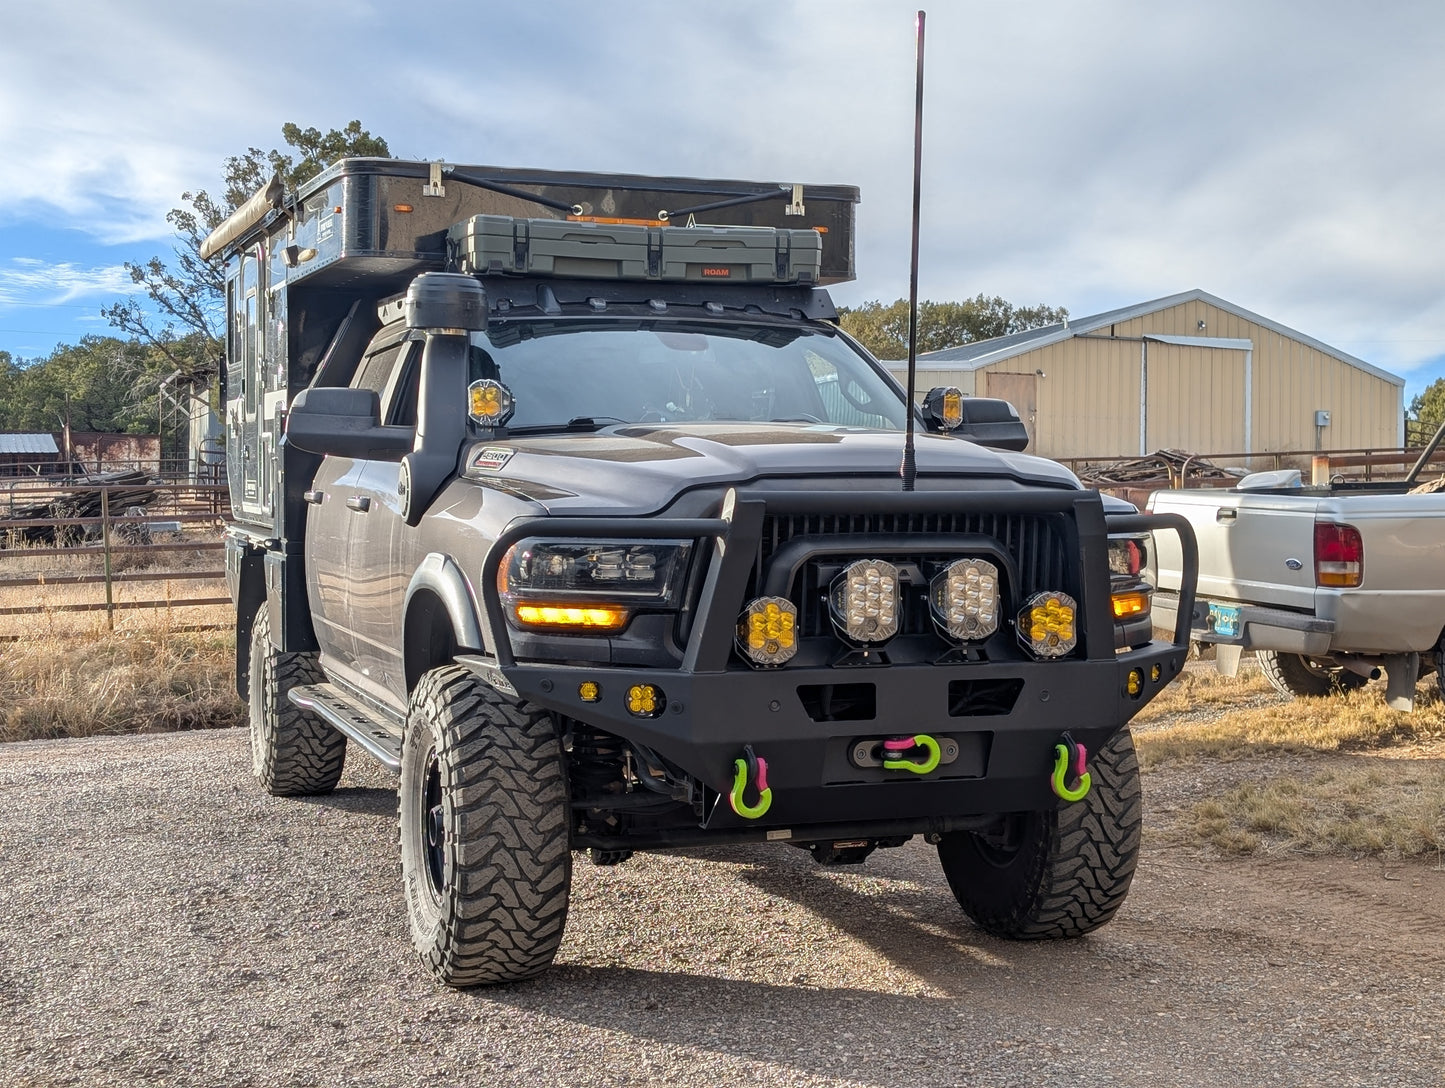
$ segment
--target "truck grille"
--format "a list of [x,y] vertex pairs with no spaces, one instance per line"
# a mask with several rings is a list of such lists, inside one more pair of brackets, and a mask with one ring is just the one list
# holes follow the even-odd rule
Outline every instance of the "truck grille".
[[[811,560],[800,571],[791,595],[799,610],[799,631],[803,637],[829,634],[831,627],[824,597],[834,571],[857,557],[916,563],[927,576],[961,553],[933,552],[896,556],[867,544],[867,534],[956,534],[988,537],[1013,560],[1017,581],[1005,587],[1005,611],[1017,609],[1026,597],[1044,590],[1061,590],[1079,596],[1066,544],[1067,520],[1063,515],[1024,515],[969,512],[936,514],[827,514],[771,515],[764,520],[755,584],[759,584],[776,550],[798,536],[860,536],[859,552],[841,560],[834,557]],[[901,599],[900,635],[932,633],[925,586],[905,587]]]

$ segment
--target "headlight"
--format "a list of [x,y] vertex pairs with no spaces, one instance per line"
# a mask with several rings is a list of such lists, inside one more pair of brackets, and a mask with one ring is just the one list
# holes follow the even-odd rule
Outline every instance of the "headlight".
[[617,540],[595,541],[527,537],[509,549],[498,572],[498,589],[511,621],[521,627],[589,631],[619,631],[637,610],[665,611],[674,608],[686,573],[693,542],[688,540]]
[[880,560],[859,560],[849,565],[834,579],[829,592],[830,612],[834,623],[847,639],[855,643],[877,644],[888,640],[897,633],[899,609],[898,570],[893,564]]

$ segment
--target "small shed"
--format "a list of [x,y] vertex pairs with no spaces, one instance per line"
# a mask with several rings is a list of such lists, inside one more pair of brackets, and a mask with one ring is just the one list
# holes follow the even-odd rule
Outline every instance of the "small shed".
[[[1249,464],[1253,453],[1399,447],[1404,443],[1404,379],[1286,326],[1198,289],[1062,323],[918,356],[918,389],[953,384],[968,394],[1009,399],[1031,433],[1030,452],[1054,458],[1101,458],[1145,455],[1161,448],[1229,456],[1222,461]],[[889,362],[890,370],[904,381],[907,363]]]
[[47,433],[0,433],[0,476],[31,476],[48,475],[57,471],[60,453],[53,434]]

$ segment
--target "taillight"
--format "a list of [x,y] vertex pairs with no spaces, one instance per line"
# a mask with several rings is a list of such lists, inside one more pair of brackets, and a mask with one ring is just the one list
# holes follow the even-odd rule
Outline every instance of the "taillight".
[[1317,523],[1314,529],[1315,578],[1317,586],[1338,587],[1357,587],[1363,582],[1363,543],[1359,532],[1354,526]]

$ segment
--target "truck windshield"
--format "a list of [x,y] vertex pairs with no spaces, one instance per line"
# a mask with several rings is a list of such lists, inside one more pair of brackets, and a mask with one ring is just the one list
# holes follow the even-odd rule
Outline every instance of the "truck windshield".
[[690,421],[792,421],[895,430],[904,427],[903,397],[844,340],[825,331],[771,326],[725,326],[615,321],[506,322],[472,335],[471,377],[500,379],[512,392],[516,406],[510,429],[565,427],[570,420],[589,419],[600,422],[663,423]]

